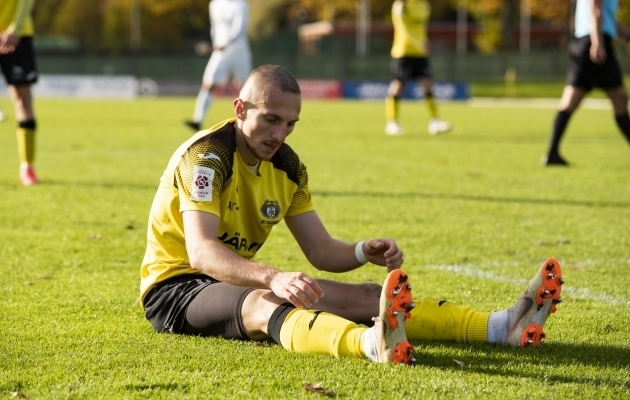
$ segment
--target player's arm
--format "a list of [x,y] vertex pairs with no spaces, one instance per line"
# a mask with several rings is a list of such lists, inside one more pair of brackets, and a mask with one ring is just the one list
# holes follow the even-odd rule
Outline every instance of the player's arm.
[[604,64],[607,55],[606,55],[602,30],[602,6],[603,8],[602,0],[590,0],[589,4],[591,12],[591,31],[590,35],[591,43],[589,54],[590,59],[597,64]]
[[221,50],[227,47],[232,43],[242,36],[246,35],[247,28],[249,17],[249,10],[247,5],[243,4],[232,20],[232,23],[229,35],[229,40],[221,49]]
[[197,270],[220,281],[235,285],[256,288],[270,289],[278,296],[287,300],[297,307],[311,308],[324,293],[315,280],[302,273],[294,272],[285,272],[264,264],[248,260],[233,252],[216,239],[218,235],[219,225],[219,219],[216,215],[200,211],[183,211],[184,232],[186,240],[186,248],[191,266]]
[[13,52],[20,42],[22,32],[25,24],[31,14],[35,0],[19,0],[13,20],[7,29],[0,35],[0,54],[7,54]]
[[[332,272],[346,272],[357,268],[365,264],[357,259],[356,248],[357,243],[348,243],[331,237],[315,211],[310,211],[299,215],[285,218],[285,222],[305,255],[311,264],[320,270]],[[399,268],[403,261],[403,254],[393,239],[372,239],[362,243],[361,249],[367,261],[378,265],[385,266],[390,270]]]

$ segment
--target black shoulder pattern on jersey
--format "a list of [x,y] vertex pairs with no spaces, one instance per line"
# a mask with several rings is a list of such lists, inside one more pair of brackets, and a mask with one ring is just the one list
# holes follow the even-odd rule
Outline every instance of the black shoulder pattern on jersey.
[[300,176],[303,167],[297,153],[294,152],[288,144],[283,143],[276,153],[272,157],[271,161],[275,169],[283,170],[287,175],[288,179],[295,183],[296,185],[300,185]]
[[[192,169],[195,165],[202,166],[214,169],[222,179],[221,188],[230,179],[233,173],[234,152],[236,151],[235,131],[232,124],[228,123],[217,130],[200,138],[191,144],[183,155],[179,168],[182,175],[185,176],[192,174]],[[175,187],[178,179],[175,178]]]

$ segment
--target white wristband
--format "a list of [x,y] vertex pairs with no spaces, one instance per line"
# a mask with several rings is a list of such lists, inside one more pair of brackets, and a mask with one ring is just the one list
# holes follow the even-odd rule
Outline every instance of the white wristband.
[[363,250],[363,245],[366,241],[362,241],[358,242],[355,248],[355,255],[359,263],[363,264],[362,265],[367,263],[368,261]]

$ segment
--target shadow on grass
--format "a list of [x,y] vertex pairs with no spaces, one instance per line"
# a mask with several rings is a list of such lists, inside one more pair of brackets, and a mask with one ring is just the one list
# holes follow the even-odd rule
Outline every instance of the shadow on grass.
[[630,208],[630,202],[615,202],[597,201],[564,199],[535,199],[499,197],[458,194],[446,194],[434,193],[412,192],[395,193],[375,192],[356,192],[328,191],[314,190],[310,193],[315,196],[330,197],[348,197],[399,198],[403,199],[408,198],[431,199],[452,200],[461,200],[483,202],[526,204],[561,205],[596,207],[625,208]]
[[[502,376],[514,376],[536,380],[542,380],[549,383],[588,383],[595,386],[609,386],[615,388],[623,387],[630,389],[630,382],[620,374],[612,374],[604,372],[599,376],[595,376],[590,372],[578,372],[584,368],[624,370],[630,367],[630,348],[601,345],[581,344],[568,344],[554,343],[535,349],[516,348],[507,346],[494,346],[483,343],[475,344],[470,344],[439,342],[440,347],[449,351],[466,350],[466,355],[458,356],[458,361],[464,362],[464,367],[459,367],[451,357],[427,353],[423,349],[428,349],[436,345],[436,342],[422,341],[411,341],[417,345],[415,355],[417,365],[421,365],[448,370],[459,369],[469,372]],[[529,371],[520,364],[530,364],[535,365]],[[567,369],[571,370],[571,375],[561,374]]]

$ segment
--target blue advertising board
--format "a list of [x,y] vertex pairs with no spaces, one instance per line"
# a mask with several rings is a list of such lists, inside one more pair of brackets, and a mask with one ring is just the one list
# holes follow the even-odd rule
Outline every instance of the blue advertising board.
[[[389,85],[389,81],[342,81],[342,98],[367,99],[385,99]],[[451,81],[453,82],[434,82],[433,86],[434,92],[434,97],[439,100],[465,100],[469,99],[469,86],[467,82]],[[413,83],[407,84],[401,97],[405,99],[420,99],[424,98],[424,91],[421,85],[414,81]]]

